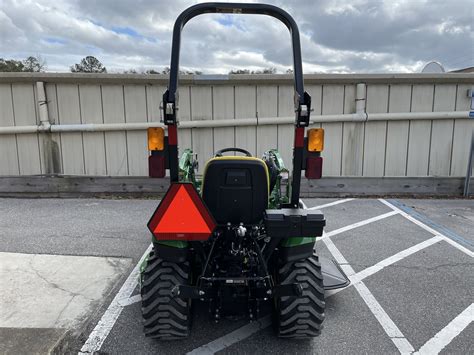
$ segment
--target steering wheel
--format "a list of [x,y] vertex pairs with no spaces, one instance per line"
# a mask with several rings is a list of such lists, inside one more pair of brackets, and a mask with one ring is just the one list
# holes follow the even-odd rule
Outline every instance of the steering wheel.
[[251,153],[244,149],[233,147],[231,148],[226,148],[219,150],[215,153],[215,157],[222,157],[224,152],[237,152],[245,154],[248,157],[252,157]]

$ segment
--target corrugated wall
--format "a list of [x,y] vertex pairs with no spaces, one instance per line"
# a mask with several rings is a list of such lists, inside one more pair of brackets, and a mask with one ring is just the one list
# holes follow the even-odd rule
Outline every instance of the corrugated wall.
[[[474,122],[468,119],[424,120],[315,123],[325,129],[324,172],[325,176],[368,176],[372,177],[395,176],[465,176],[471,134]],[[115,75],[89,76],[43,74],[17,77],[3,75],[0,79],[0,127],[39,124],[37,96],[35,81],[45,82],[50,122],[57,124],[155,122],[160,120],[159,104],[167,82],[164,77],[123,76]],[[466,93],[474,83],[474,76],[467,74],[457,76],[449,75],[445,81],[441,76],[398,75],[337,75],[307,76],[305,89],[312,95],[313,119],[318,115],[355,113],[355,84],[364,81],[367,85],[366,109],[368,113],[424,112],[443,111],[469,111],[470,101]],[[289,76],[272,76],[264,77],[258,76],[224,80],[207,80],[183,79],[179,94],[179,121],[244,118],[287,117],[293,115],[293,87]],[[66,175],[147,176],[146,131],[120,131],[113,132],[53,133],[50,138],[59,151],[59,172]],[[204,168],[205,161],[218,149],[231,146],[241,147],[259,156],[267,149],[276,148],[280,150],[287,165],[291,165],[293,133],[292,124],[256,126],[179,129],[179,148],[191,147],[198,155],[200,171]],[[44,133],[34,134],[0,135],[0,175],[26,175],[43,174],[46,170],[42,152]]]

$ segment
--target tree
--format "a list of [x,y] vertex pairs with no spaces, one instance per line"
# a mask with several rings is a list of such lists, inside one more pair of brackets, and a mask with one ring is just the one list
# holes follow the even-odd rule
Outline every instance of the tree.
[[40,55],[36,56],[38,57],[30,56],[22,62],[24,66],[23,71],[28,72],[43,72],[46,64],[44,60]]
[[242,69],[232,70],[228,73],[231,74],[275,74],[276,72],[276,68],[270,67],[269,68],[265,68],[262,70],[251,71],[248,69]]
[[276,68],[272,67],[268,68],[264,68],[262,71],[258,71],[254,73],[256,74],[275,74],[276,72]]
[[3,59],[5,58],[0,58],[0,72],[22,72],[24,67],[23,63],[21,61],[17,61],[12,59],[8,60]]
[[106,67],[104,67],[102,63],[96,58],[93,56],[85,56],[87,57],[83,58],[79,64],[74,64],[74,65],[70,67],[71,72],[76,73],[105,73],[107,72]]
[[251,74],[250,70],[246,69],[238,69],[236,70],[232,70],[228,73],[231,74]]
[[[154,69],[148,70],[144,73],[146,74],[168,74],[170,73],[170,69],[169,67],[165,67],[161,72],[153,70]],[[189,75],[193,74],[200,75],[202,74],[202,71],[196,70],[197,71],[185,70],[179,70],[179,74],[182,75]]]
[[180,70],[179,73],[181,75],[190,75],[194,74],[197,75],[201,75],[202,73],[202,71],[196,70],[197,71],[187,70]]
[[35,57],[30,55],[28,58],[22,61],[11,59],[6,59],[0,58],[0,72],[39,72],[44,70],[45,66],[45,61],[39,56]]

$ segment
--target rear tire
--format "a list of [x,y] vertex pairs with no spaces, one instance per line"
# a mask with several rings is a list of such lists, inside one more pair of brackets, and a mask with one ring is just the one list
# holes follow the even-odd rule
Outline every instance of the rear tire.
[[300,283],[303,289],[303,293],[301,297],[281,297],[275,300],[275,318],[274,323],[276,332],[279,337],[288,338],[310,338],[318,336],[322,330],[322,326],[325,316],[325,301],[323,281],[321,270],[321,266],[316,255],[314,255],[306,259],[294,262],[283,265],[278,271],[277,278],[277,284],[285,284]]
[[169,262],[159,258],[153,249],[149,255],[146,266],[141,276],[142,313],[144,324],[145,336],[165,340],[170,340],[183,338],[189,335],[191,322],[190,301],[174,297],[171,294],[172,289],[177,285],[189,285],[190,281],[190,269],[189,262],[179,263]]

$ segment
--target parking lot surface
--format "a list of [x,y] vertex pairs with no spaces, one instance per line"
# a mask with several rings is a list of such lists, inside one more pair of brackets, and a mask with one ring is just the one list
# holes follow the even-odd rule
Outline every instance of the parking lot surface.
[[102,302],[91,308],[89,318],[68,342],[68,352],[95,352],[105,354],[157,354],[209,353],[232,354],[263,353],[287,354],[330,353],[426,353],[472,354],[474,331],[474,261],[474,200],[304,199],[306,207],[321,209],[327,220],[324,236],[317,241],[316,250],[319,255],[336,260],[351,279],[351,285],[345,289],[326,292],[326,318],[321,336],[311,340],[284,340],[276,338],[271,329],[270,306],[259,320],[250,323],[247,319],[224,319],[218,323],[211,321],[205,304],[194,303],[192,333],[189,339],[171,342],[161,342],[143,337],[141,321],[140,300],[137,287],[138,263],[151,243],[146,223],[158,204],[158,200],[101,200],[97,199],[43,200],[0,199],[0,252],[24,254],[72,255],[104,257],[130,261],[129,267],[122,271],[119,279],[104,296]]

